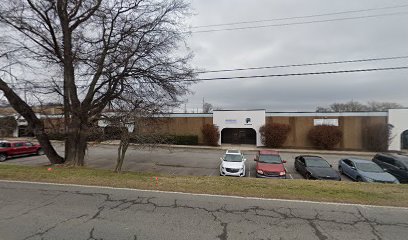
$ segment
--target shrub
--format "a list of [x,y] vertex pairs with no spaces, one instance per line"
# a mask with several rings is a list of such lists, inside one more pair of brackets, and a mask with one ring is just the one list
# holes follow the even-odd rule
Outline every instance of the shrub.
[[331,126],[323,125],[321,126],[316,126],[311,129],[310,130],[308,134],[309,139],[315,147],[322,149],[332,149],[342,140],[343,136],[343,134],[341,130],[336,126]]
[[[94,128],[89,130],[87,138],[87,141],[94,141],[98,142],[106,140],[110,140],[109,139],[105,139],[104,134],[104,129],[102,128]],[[67,134],[63,132],[53,131],[48,130],[47,133],[49,139],[52,140],[65,141],[67,138]]]
[[198,145],[198,136],[196,135],[166,135],[154,134],[151,134],[147,135],[131,135],[130,140],[131,143],[144,144],[166,144],[185,145]]
[[177,136],[172,136],[172,140],[173,144],[178,145],[198,145],[198,136],[196,135],[184,135],[180,136],[181,135]]
[[391,136],[391,129],[389,125],[384,123],[380,124],[377,124],[365,127],[363,131],[363,138],[364,148],[371,151],[376,151],[380,152],[383,151],[387,151],[390,143],[392,139]]
[[290,126],[287,124],[270,123],[262,126],[259,131],[260,131],[261,136],[261,140],[264,145],[268,147],[280,147],[283,145],[287,138],[288,134],[290,131]]
[[204,124],[202,128],[202,132],[205,144],[211,146],[218,146],[218,142],[220,137],[220,133],[218,129],[215,125],[211,124]]
[[14,131],[17,127],[17,122],[15,118],[11,116],[7,116],[9,117],[4,117],[0,118],[0,136],[3,137],[10,137],[12,136]]

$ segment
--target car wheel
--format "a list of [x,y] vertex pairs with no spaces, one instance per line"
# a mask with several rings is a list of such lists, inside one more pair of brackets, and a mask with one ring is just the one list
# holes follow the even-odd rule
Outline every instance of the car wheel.
[[38,149],[37,151],[37,155],[44,155],[44,150],[42,149]]
[[311,174],[310,173],[306,173],[305,176],[306,179],[310,180],[311,178]]
[[357,182],[362,182],[362,178],[359,176],[357,176],[356,179]]
[[6,160],[7,159],[7,155],[5,154],[0,154],[0,162],[2,162]]
[[343,171],[342,167],[340,165],[338,168],[340,174],[344,174]]

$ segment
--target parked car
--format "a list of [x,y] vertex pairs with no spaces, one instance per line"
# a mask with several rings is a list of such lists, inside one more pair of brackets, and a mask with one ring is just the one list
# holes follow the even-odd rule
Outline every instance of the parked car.
[[298,172],[307,179],[324,180],[332,180],[341,181],[341,176],[337,171],[333,169],[331,164],[330,164],[323,158],[319,156],[307,155],[300,155],[295,158],[294,168]]
[[339,172],[346,175],[352,179],[356,181],[368,182],[387,183],[399,183],[399,181],[392,175],[386,172],[379,166],[375,163],[371,161],[354,158],[348,158],[346,159],[341,159],[339,162]]
[[408,157],[407,155],[395,154],[376,154],[372,160],[374,162],[380,166],[384,171],[389,173],[396,177],[400,183],[408,183]]
[[259,150],[254,159],[255,162],[256,160],[256,177],[261,178],[279,178],[283,179],[286,178],[286,170],[283,163],[286,163],[286,161],[281,159],[280,155],[277,151],[269,150]]
[[223,176],[237,176],[242,177],[246,175],[245,160],[246,162],[246,160],[243,154],[238,150],[227,150],[224,156],[220,158],[221,162],[220,167],[220,175]]
[[29,155],[35,154],[39,155],[43,155],[44,153],[43,149],[42,149],[41,145],[25,141],[14,142],[4,141],[0,141],[0,162],[7,160],[7,158],[16,156]]

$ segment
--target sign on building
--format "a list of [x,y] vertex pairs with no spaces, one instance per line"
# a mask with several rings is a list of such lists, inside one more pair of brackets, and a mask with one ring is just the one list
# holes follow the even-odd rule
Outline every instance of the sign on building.
[[338,119],[314,119],[314,126],[328,125],[329,126],[339,126],[339,124]]

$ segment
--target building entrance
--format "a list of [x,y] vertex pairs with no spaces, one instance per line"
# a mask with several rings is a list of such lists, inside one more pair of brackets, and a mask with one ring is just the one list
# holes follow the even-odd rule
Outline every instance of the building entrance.
[[256,132],[254,129],[248,128],[224,128],[221,132],[221,143],[224,144],[251,144],[255,145],[256,143]]

